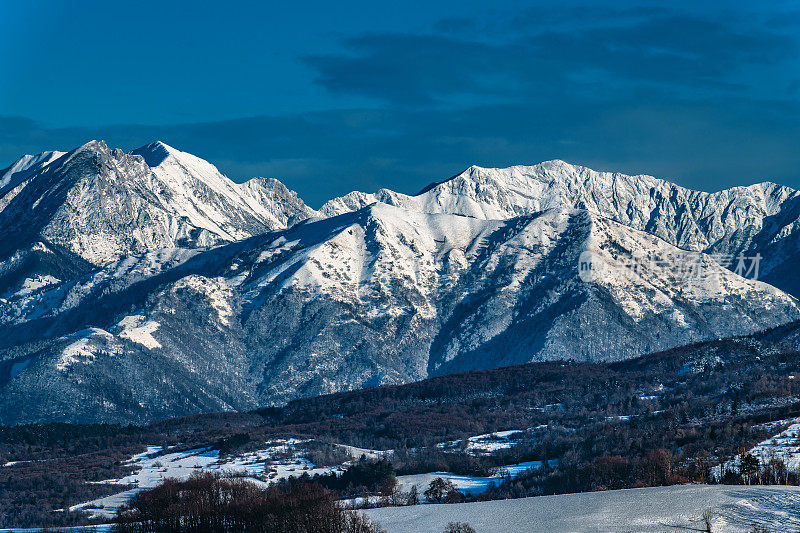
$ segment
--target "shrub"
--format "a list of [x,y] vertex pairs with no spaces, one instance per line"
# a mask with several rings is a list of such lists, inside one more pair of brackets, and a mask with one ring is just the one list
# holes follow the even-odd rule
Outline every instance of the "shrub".
[[476,533],[475,529],[467,523],[459,522],[451,522],[447,524],[444,533]]

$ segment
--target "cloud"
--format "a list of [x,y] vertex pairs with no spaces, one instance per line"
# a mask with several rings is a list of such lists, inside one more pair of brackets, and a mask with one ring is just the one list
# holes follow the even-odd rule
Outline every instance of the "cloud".
[[503,93],[502,82],[514,83],[517,78],[515,68],[523,66],[518,55],[509,53],[508,47],[460,40],[434,35],[374,34],[347,39],[344,44],[351,53],[310,56],[305,59],[307,64],[318,72],[316,81],[331,91],[339,93],[351,93],[400,104],[423,105],[439,103],[456,95]]
[[785,12],[771,16],[767,21],[768,25],[775,28],[796,30],[797,27],[800,26],[800,10],[795,10],[791,11]]
[[486,101],[518,101],[576,93],[601,99],[653,85],[703,97],[714,91],[745,91],[752,84],[746,73],[750,66],[774,64],[797,56],[796,38],[772,30],[769,26],[750,23],[733,16],[704,17],[666,9],[644,7],[621,9],[583,7],[570,9],[538,8],[495,22],[448,18],[435,26],[436,34],[370,34],[344,39],[342,52],[304,57],[305,63],[317,72],[316,82],[335,93],[367,96],[390,104],[412,106],[451,106]]

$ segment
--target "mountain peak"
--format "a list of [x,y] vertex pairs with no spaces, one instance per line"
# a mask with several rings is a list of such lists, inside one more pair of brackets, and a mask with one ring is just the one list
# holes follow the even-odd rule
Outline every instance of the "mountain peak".
[[85,143],[74,150],[73,149],[73,153],[78,153],[88,151],[105,151],[109,150],[108,146],[104,140],[93,139]]
[[[136,255],[160,249],[201,248],[250,237],[268,231],[285,228],[288,224],[315,214],[292,192],[274,182],[263,183],[261,187],[241,187],[224,176],[211,163],[157,141],[127,153],[118,148],[110,149],[103,140],[91,140],[62,157],[56,152],[42,157],[39,163],[29,156],[0,175],[0,243],[6,235],[14,235],[15,248],[40,240],[52,243],[94,265],[103,265],[127,255]],[[13,254],[14,248],[0,250],[1,254]]]
[[533,168],[540,167],[538,168],[553,169],[586,170],[592,170],[587,167],[580,165],[575,164],[559,159],[549,160],[543,161],[538,164],[533,166]]
[[559,159],[544,160],[536,164],[526,164],[514,165],[506,167],[485,167],[478,165],[473,165],[461,173],[455,176],[469,173],[493,171],[511,171],[515,170],[524,171],[531,171],[535,169],[589,169],[586,167],[575,164]]
[[111,156],[112,151],[108,146],[105,141],[101,140],[93,139],[74,149],[68,152],[65,162],[75,162],[82,161],[94,158],[98,156]]
[[482,176],[491,175],[496,177],[516,173],[527,176],[539,174],[543,171],[554,171],[573,174],[577,172],[590,169],[558,159],[554,159],[541,162],[535,165],[515,165],[508,167],[485,167],[477,165],[472,165],[463,171],[456,174],[444,180],[433,182],[426,186],[413,196],[420,196],[436,188],[459,178],[474,178],[477,176]]
[[179,151],[160,140],[148,144],[136,149],[131,152],[132,154],[142,156],[147,164],[152,168],[159,165],[171,155],[173,155]]
[[28,175],[48,165],[65,154],[65,152],[55,151],[47,151],[34,155],[25,155],[21,157],[10,166],[4,169],[0,170],[0,191],[18,185],[26,179]]

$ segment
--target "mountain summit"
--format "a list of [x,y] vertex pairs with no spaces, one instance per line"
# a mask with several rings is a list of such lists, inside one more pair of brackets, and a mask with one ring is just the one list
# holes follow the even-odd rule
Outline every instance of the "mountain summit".
[[631,176],[619,173],[599,172],[555,159],[531,166],[515,166],[502,169],[473,166],[453,178],[431,185],[418,194],[411,196],[383,189],[373,194],[354,192],[326,203],[319,211],[328,217],[378,201],[420,212],[456,214],[490,220],[503,220],[551,209],[583,209],[641,231],[650,233],[679,248],[728,258],[740,255],[763,255],[760,278],[800,297],[800,286],[797,275],[787,276],[799,261],[800,192],[772,183],[762,183],[710,193],[687,189],[670,182],[647,175]]
[[[260,180],[252,184],[236,184],[224,176],[210,163],[159,142],[153,143],[129,153],[109,148],[103,141],[91,141],[68,153],[48,152],[34,157],[26,156],[9,169],[1,179],[8,184],[0,190],[0,284],[8,290],[32,274],[45,279],[62,279],[124,257],[171,248],[201,248],[242,239],[267,231],[284,228],[289,221],[315,215],[295,194],[273,183],[269,187],[279,192],[277,202],[262,191],[264,186]],[[33,271],[19,273],[22,264],[37,264]],[[61,257],[58,261],[48,261],[43,249]]]

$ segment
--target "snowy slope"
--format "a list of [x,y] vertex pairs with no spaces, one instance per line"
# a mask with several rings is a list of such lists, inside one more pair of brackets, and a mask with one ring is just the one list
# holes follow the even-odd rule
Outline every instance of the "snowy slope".
[[24,155],[9,167],[0,171],[0,211],[2,211],[25,186],[32,176],[41,171],[52,162],[62,157],[66,153],[55,151],[48,151],[35,155]]
[[[616,360],[700,340],[756,331],[800,318],[796,300],[771,286],[739,277],[699,253],[691,253],[710,275],[689,284],[668,266],[646,266],[632,274],[627,268],[627,249],[655,255],[681,252],[660,239],[582,210],[556,210],[500,221],[408,211],[384,204],[376,204],[341,216],[304,222],[281,232],[268,233],[205,251],[173,248],[119,260],[89,274],[7,296],[0,304],[0,320],[6,333],[0,344],[6,383],[0,391],[0,407],[10,406],[19,397],[31,398],[23,410],[2,409],[7,423],[38,419],[139,420],[188,412],[245,408],[381,383],[402,383],[448,372],[551,359]],[[591,283],[579,277],[578,260],[588,250],[603,267]]]
[[264,231],[285,228],[290,220],[300,220],[311,217],[316,213],[306,206],[299,197],[276,180],[256,178],[242,184],[235,183],[224,176],[212,165],[205,160],[173,148],[161,142],[156,142],[135,150],[131,154],[142,156],[155,178],[152,188],[160,187],[170,192],[167,201],[163,202],[179,217],[186,217],[194,227],[207,229],[223,239],[230,241],[248,237]]
[[[95,265],[104,264],[124,256],[170,247],[202,247],[244,238],[266,231],[284,228],[289,218],[303,218],[314,213],[294,195],[273,185],[270,189],[260,185],[241,186],[230,181],[207,162],[158,142],[127,153],[110,149],[102,142],[92,141],[44,166],[30,167],[38,169],[0,212],[0,234],[6,237],[3,256],[11,255],[9,248],[40,240],[64,249]],[[17,173],[2,177],[13,186]],[[279,198],[268,197],[271,190],[279,190]]]
[[67,154],[51,152],[23,158],[2,175],[0,191],[0,297],[20,290],[39,279],[67,279],[124,257],[164,249],[205,247],[246,238],[267,231],[285,228],[289,224],[316,214],[291,191],[275,180],[254,179],[244,184],[233,183],[206,161],[157,142],[128,153],[110,149],[102,142],[93,141]]
[[[800,285],[795,274],[786,279],[785,274],[797,260],[800,247],[798,232],[800,225],[800,192],[772,183],[761,183],[747,187],[738,187],[714,193],[695,191],[647,175],[631,176],[617,173],[601,172],[555,160],[531,166],[513,166],[505,169],[473,167],[446,181],[433,184],[417,195],[411,196],[384,190],[371,194],[356,192],[327,202],[319,211],[328,217],[378,201],[421,212],[458,214],[484,219],[507,219],[551,208],[583,208],[626,225],[652,234],[682,249],[729,255],[762,253],[761,275],[764,279],[796,295],[800,294]],[[727,259],[724,266],[733,266]]]
[[767,531],[790,531],[800,527],[800,488],[784,486],[754,486],[686,485],[560,495],[473,503],[432,505],[373,509],[365,512],[389,533],[440,533],[450,521],[470,523],[478,531],[490,531],[498,533],[574,531],[591,532],[633,531],[640,532],[686,531],[705,531],[702,519],[704,511],[712,510],[712,531],[726,533],[749,533],[757,526]]
[[[764,424],[765,428],[780,427],[789,424],[784,430],[761,442],[747,452],[757,458],[762,465],[769,465],[774,459],[782,462],[789,472],[797,472],[800,467],[800,420],[793,419],[786,421],[778,421]],[[716,466],[711,469],[711,475],[715,480],[719,480],[724,472],[731,471],[737,473],[741,472],[741,453],[721,465]]]
[[9,167],[0,171],[0,191],[8,190],[13,188],[23,181],[33,173],[38,171],[65,154],[64,152],[54,151],[47,151],[36,155],[24,155]]

